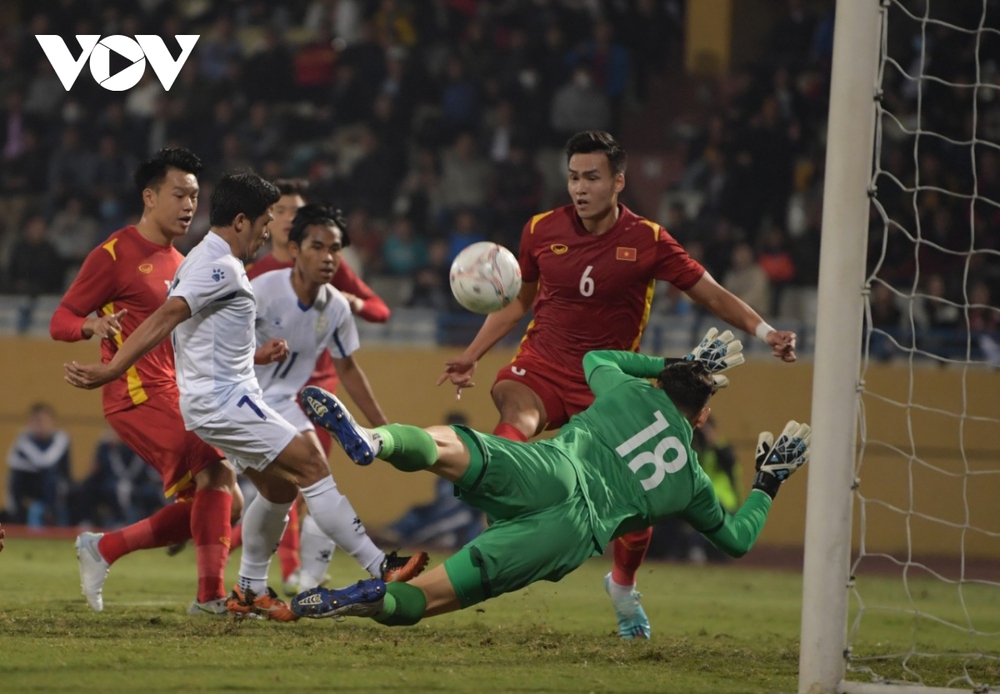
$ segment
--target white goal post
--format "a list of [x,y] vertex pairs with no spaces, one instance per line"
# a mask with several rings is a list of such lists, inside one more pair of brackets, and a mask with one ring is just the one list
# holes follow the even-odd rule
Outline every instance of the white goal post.
[[876,79],[880,45],[880,9],[878,0],[837,0],[828,125],[811,423],[813,431],[808,477],[799,686],[799,693],[824,694],[837,691],[845,672],[844,651],[847,644],[848,595],[851,544],[852,494],[859,395],[865,267],[875,120]]
[[[1000,691],[1000,577],[997,570],[1000,533],[997,498],[1000,416],[994,378],[978,375],[1000,364],[997,327],[972,329],[971,310],[1000,312],[995,300],[973,299],[969,290],[971,260],[1000,264],[1000,250],[987,239],[997,231],[976,220],[976,203],[1000,210],[998,193],[978,187],[979,152],[1000,153],[1000,29],[994,15],[1000,6],[987,0],[837,0],[828,125],[811,423],[814,431],[808,476],[798,693],[803,694],[929,694]],[[907,647],[859,656],[854,648],[862,617],[876,612],[860,593],[853,572],[871,557],[901,567],[903,607],[881,607],[899,624],[909,622],[913,633]],[[960,353],[936,353],[914,322],[914,306],[929,298],[924,287],[930,268],[921,275],[921,251],[928,249],[963,261],[965,271],[949,279],[962,282],[962,299],[930,298],[961,310],[966,344]],[[912,247],[915,272],[909,287],[879,274],[888,244],[884,237],[882,258],[868,259],[870,215],[873,204],[888,234]],[[925,234],[917,197],[929,192],[968,213],[960,249]],[[869,362],[876,336],[890,357],[905,357],[909,367],[909,392],[904,396],[887,396],[873,386]],[[970,159],[971,182],[948,184],[922,179],[924,148],[947,147]],[[967,116],[967,132],[934,131],[924,90],[946,88],[971,100],[971,112],[952,106],[952,112]],[[921,563],[918,527],[944,528],[955,535],[956,578]],[[950,514],[916,507],[918,492],[940,492],[931,485],[960,484],[965,506]],[[905,525],[906,550],[899,555],[868,546],[866,532],[880,523]],[[874,324],[870,288],[909,308],[908,327]],[[974,74],[952,75],[939,73],[944,44],[954,48],[956,38],[972,48]],[[956,613],[935,614],[920,607],[930,589],[920,582],[925,576],[958,593]],[[953,407],[915,398],[914,383],[926,378],[939,386],[948,379],[957,384]],[[917,450],[917,438],[925,445],[933,416],[954,422],[958,436],[925,454]],[[907,146],[912,141],[912,178],[883,168],[883,148]],[[904,504],[865,493],[861,472],[903,488]],[[913,217],[895,219],[875,185],[882,181],[906,198]],[[914,112],[897,116],[886,104],[891,93],[895,109],[903,100],[886,88],[887,80],[904,83],[916,105]],[[915,45],[913,61],[904,67],[889,51],[892,29]],[[888,429],[902,421],[907,445],[879,440],[872,424]],[[993,561],[985,579],[967,572],[968,560],[978,555]],[[960,634],[960,647],[929,631],[918,634],[918,622]],[[978,450],[966,450],[966,429],[976,429],[988,445]],[[852,521],[860,519],[858,558],[852,561]],[[974,339],[988,339],[995,354],[979,357]],[[933,364],[935,380],[916,370],[915,362]],[[947,21],[956,14],[933,15],[932,6],[940,12],[962,9],[964,21]],[[944,669],[945,658],[960,660],[957,676]],[[882,664],[897,657],[902,663],[887,675]],[[980,107],[998,120],[980,125]],[[890,455],[901,461],[894,469],[884,462]],[[891,128],[894,144],[882,139]],[[861,674],[871,681],[853,681]]]

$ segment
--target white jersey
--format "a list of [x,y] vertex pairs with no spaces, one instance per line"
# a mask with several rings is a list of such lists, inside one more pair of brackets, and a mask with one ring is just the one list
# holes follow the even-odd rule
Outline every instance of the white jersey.
[[328,284],[321,286],[316,299],[311,306],[303,306],[293,290],[291,278],[292,268],[265,272],[251,281],[257,304],[256,339],[259,346],[271,338],[285,339],[290,354],[283,362],[255,366],[257,378],[263,390],[265,402],[294,423],[292,415],[299,411],[296,398],[299,392],[307,383],[314,369],[317,358],[328,348],[336,359],[348,357],[359,348],[358,332],[347,300],[340,292]]
[[211,231],[192,250],[178,268],[168,296],[184,298],[193,316],[177,326],[172,334],[181,412],[187,429],[192,430],[219,411],[224,404],[247,393],[260,391],[254,371],[256,305],[253,290],[242,263],[232,254],[229,243]]

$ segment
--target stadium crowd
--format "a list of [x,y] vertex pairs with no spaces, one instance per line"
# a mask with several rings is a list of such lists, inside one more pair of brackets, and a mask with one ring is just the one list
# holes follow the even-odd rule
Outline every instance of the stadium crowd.
[[[313,198],[333,202],[348,211],[353,266],[387,290],[389,304],[453,310],[446,270],[460,247],[487,238],[516,249],[522,225],[534,214],[566,201],[559,149],[569,133],[590,128],[612,129],[633,153],[662,147],[683,161],[658,210],[625,192],[626,205],[664,224],[721,282],[763,314],[811,322],[815,314],[827,103],[833,24],[832,3],[788,0],[755,61],[714,79],[681,76],[683,0],[290,0],[240,3],[66,1],[39,12],[26,2],[14,2],[0,34],[0,291],[30,295],[62,293],[87,251],[137,214],[129,175],[137,160],[166,145],[191,146],[209,165],[201,181],[204,196],[222,171],[250,165],[267,177],[308,177]],[[915,82],[888,68],[882,104],[890,113],[880,151],[879,204],[892,223],[887,234],[877,206],[873,206],[868,263],[873,274],[871,324],[905,345],[912,344],[911,320],[923,337],[917,347],[945,355],[965,354],[965,334],[997,336],[1000,324],[995,298],[1000,288],[1000,228],[1000,154],[1000,100],[979,96],[977,120],[970,119],[977,63],[974,44],[944,24],[931,24],[923,43],[915,23],[891,28],[889,54],[911,74],[924,69],[945,82]],[[199,43],[168,93],[149,69],[137,87],[117,95],[98,86],[85,70],[67,93],[33,35],[57,33],[73,44],[72,34],[200,34]],[[978,52],[979,82],[995,84],[1000,55],[991,42]],[[944,21],[975,27],[980,7],[942,7]],[[207,205],[201,208],[181,252],[193,246],[207,230]],[[680,298],[667,295],[655,308],[659,313],[692,311]],[[892,356],[890,340],[873,343],[875,356]],[[652,113],[667,141],[644,127]],[[957,144],[975,136],[977,147]],[[914,127],[925,134],[915,147]]]

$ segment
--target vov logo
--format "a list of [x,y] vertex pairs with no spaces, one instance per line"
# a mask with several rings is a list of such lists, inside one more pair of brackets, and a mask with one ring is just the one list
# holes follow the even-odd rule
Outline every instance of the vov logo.
[[[199,38],[199,35],[176,35],[176,40],[182,49],[180,55],[175,61],[161,37],[154,35],[136,35],[134,39],[123,35],[113,35],[102,38],[98,35],[75,35],[82,51],[78,58],[74,58],[62,38],[57,35],[37,35],[35,36],[64,87],[68,92],[79,76],[85,62],[89,60],[91,74],[100,86],[110,91],[120,92],[134,87],[141,79],[145,71],[147,60],[164,88],[169,91]],[[111,51],[131,62],[129,66],[111,75]]]

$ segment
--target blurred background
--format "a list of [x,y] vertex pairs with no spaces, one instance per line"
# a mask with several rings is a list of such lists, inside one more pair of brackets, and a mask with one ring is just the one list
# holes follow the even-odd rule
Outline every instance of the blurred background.
[[[833,1],[779,0],[127,0],[4,0],[0,8],[0,324],[4,388],[17,395],[0,408],[0,438],[7,443],[46,414],[31,408],[34,401],[49,401],[72,434],[75,476],[82,480],[103,434],[98,400],[62,384],[60,366],[66,358],[97,358],[95,345],[56,345],[47,340],[49,316],[86,254],[111,232],[137,219],[141,202],[129,179],[136,162],[164,146],[187,146],[203,158],[202,205],[180,250],[185,253],[205,235],[212,182],[228,169],[250,166],[267,177],[304,177],[311,182],[310,200],[333,202],[346,211],[352,243],[347,260],[393,310],[387,324],[359,323],[366,368],[391,417],[423,424],[442,422],[455,403],[452,394],[429,385],[445,356],[469,341],[483,321],[455,305],[446,282],[450,261],[466,244],[487,238],[517,250],[521,229],[531,216],[567,202],[563,145],[572,132],[607,129],[623,143],[630,157],[622,203],[666,227],[714,276],[778,327],[798,331],[800,353],[810,360],[815,325],[826,123],[834,20]],[[1000,42],[987,35],[980,44],[947,26],[977,26],[983,16],[1000,20],[993,0],[981,3],[939,3],[934,10],[941,23],[897,22],[889,29],[887,50],[899,66],[936,77],[917,86],[898,71],[886,71],[881,102],[894,116],[880,144],[879,204],[895,223],[887,234],[877,206],[872,207],[870,241],[872,358],[888,362],[926,359],[897,343],[932,344],[935,365],[953,359],[1000,360],[999,262],[984,250],[1000,250],[1000,182],[998,73]],[[33,36],[58,33],[77,54],[76,34],[162,35],[175,58],[177,33],[201,36],[169,92],[151,70],[128,92],[107,92],[85,68],[67,93]],[[668,285],[658,289],[642,349],[666,354],[686,352],[708,326],[702,314]],[[772,405],[768,419],[801,418],[808,409],[811,368],[797,368],[787,397]],[[719,428],[738,449],[754,439],[760,418],[720,404]],[[491,428],[495,419],[484,384],[461,403],[473,426]],[[752,397],[775,381],[768,363],[731,390]],[[487,382],[519,338],[516,330],[480,371]],[[358,508],[387,520],[399,510],[361,501]],[[765,355],[758,341],[744,337],[750,355]]]

